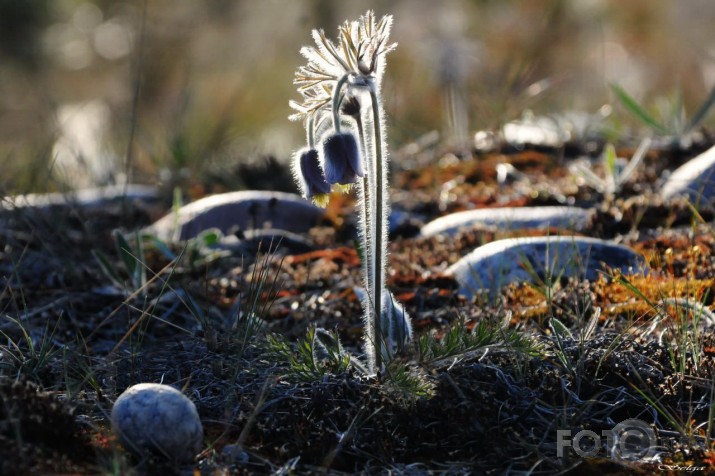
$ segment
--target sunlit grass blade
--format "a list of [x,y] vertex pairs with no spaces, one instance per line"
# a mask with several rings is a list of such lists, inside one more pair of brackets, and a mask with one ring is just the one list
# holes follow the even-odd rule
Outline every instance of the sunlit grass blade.
[[123,282],[116,269],[114,265],[104,252],[100,250],[95,249],[92,250],[92,254],[100,267],[103,273],[119,286],[122,286]]
[[606,146],[603,152],[604,161],[607,173],[607,189],[612,193],[615,191],[617,178],[618,173],[616,169],[617,161],[617,156],[615,148],[610,142]]
[[615,277],[615,282],[616,282],[622,285],[630,292],[635,296],[640,299],[648,305],[657,315],[662,314],[658,307],[657,303],[655,303],[650,299],[639,289],[635,286],[627,279],[624,276],[620,275]]
[[621,172],[620,176],[618,178],[618,185],[621,185],[627,181],[628,181],[645,157],[650,147],[652,140],[647,136],[639,145],[631,159]]
[[[654,398],[649,395],[643,390],[637,386],[632,382],[628,382],[632,389],[634,390],[654,409],[677,431],[682,435],[686,435],[687,432],[684,426],[679,422],[677,417],[664,405],[660,404],[659,399]],[[642,383],[642,380],[636,369],[632,369],[634,373]]]
[[167,243],[157,237],[153,235],[150,235],[145,238],[148,238],[153,246],[169,260],[175,260],[177,257],[176,253],[173,252]]
[[715,103],[715,86],[714,84],[707,99],[701,105],[695,114],[687,125],[686,132],[689,132],[696,128],[707,116]]
[[575,340],[571,332],[558,318],[552,317],[549,321],[549,325],[552,331],[556,337],[560,340]]
[[655,119],[631,96],[623,89],[619,86],[615,84],[610,84],[611,88],[623,105],[633,114],[637,117],[645,124],[661,133],[666,133],[667,131],[665,127]]
[[142,243],[138,233],[135,233],[136,250],[132,249],[120,230],[115,230],[113,234],[115,239],[118,252],[130,276],[131,282],[134,287],[140,287],[146,284],[146,273],[144,267],[144,252]]

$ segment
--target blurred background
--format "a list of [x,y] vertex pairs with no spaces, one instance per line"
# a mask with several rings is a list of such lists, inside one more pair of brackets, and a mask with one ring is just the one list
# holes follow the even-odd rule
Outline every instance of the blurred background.
[[[390,145],[394,151],[438,131],[440,143],[470,147],[476,131],[497,130],[530,112],[537,117],[570,114],[605,118],[622,136],[645,134],[637,120],[617,102],[608,84],[617,83],[664,123],[681,120],[682,111],[690,115],[706,100],[715,80],[715,11],[710,0],[581,0],[577,2],[561,0],[364,0],[0,0],[0,193],[9,194],[93,186],[126,181],[182,187],[193,195],[246,188],[294,189],[286,163],[305,138],[301,124],[287,121],[289,99],[300,99],[292,83],[294,70],[303,63],[299,46],[311,43],[310,30],[321,27],[333,38],[341,21],[356,19],[368,9],[395,17],[392,39],[400,45],[389,57],[383,91],[390,124]],[[703,124],[713,125],[712,113]]]

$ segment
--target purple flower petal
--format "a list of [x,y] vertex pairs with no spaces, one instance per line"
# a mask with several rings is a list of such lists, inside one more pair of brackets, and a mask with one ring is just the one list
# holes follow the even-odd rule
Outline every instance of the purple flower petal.
[[300,169],[305,191],[308,199],[317,194],[325,194],[329,193],[331,189],[330,184],[327,183],[319,164],[318,151],[314,149],[308,149],[301,152],[300,159]]
[[356,182],[356,176],[363,176],[360,154],[356,139],[352,133],[338,133],[330,136],[323,142],[323,152],[325,175],[327,182],[333,184],[337,183],[345,185]]

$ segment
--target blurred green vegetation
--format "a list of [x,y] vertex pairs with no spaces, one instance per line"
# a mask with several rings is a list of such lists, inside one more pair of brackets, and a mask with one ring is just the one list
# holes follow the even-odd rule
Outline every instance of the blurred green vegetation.
[[400,46],[390,56],[384,93],[394,149],[434,129],[450,135],[446,98],[454,90],[464,111],[466,133],[498,127],[529,109],[540,115],[576,110],[593,113],[605,104],[613,104],[619,125],[630,123],[636,136],[639,126],[618,104],[608,84],[617,83],[648,108],[677,93],[691,115],[705,99],[715,79],[715,11],[708,0],[677,2],[665,0],[587,0],[576,2],[561,0],[370,0],[359,2],[335,0],[0,0],[0,138],[1,194],[49,190],[122,180],[126,173],[131,181],[197,188],[195,192],[253,187],[248,171],[253,163],[276,172],[277,180],[288,180],[277,171],[304,139],[301,126],[288,121],[288,100],[298,98],[292,83],[294,68],[303,63],[299,46],[310,43],[310,29],[321,26],[332,37],[341,21],[356,18],[369,8],[396,16],[392,37]]

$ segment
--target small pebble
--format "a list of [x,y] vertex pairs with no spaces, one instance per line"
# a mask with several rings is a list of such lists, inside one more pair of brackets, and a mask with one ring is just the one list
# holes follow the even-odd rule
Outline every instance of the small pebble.
[[203,436],[203,430],[197,410],[193,402],[179,391],[171,386],[152,383],[141,383],[128,388],[119,397],[114,404],[111,414],[112,427],[123,446],[140,457],[155,455],[163,456],[172,461],[182,463],[191,462],[201,448]]
[[225,462],[229,464],[239,465],[248,463],[249,459],[249,455],[243,449],[240,445],[234,444],[229,444],[224,447],[221,451],[221,455]]

